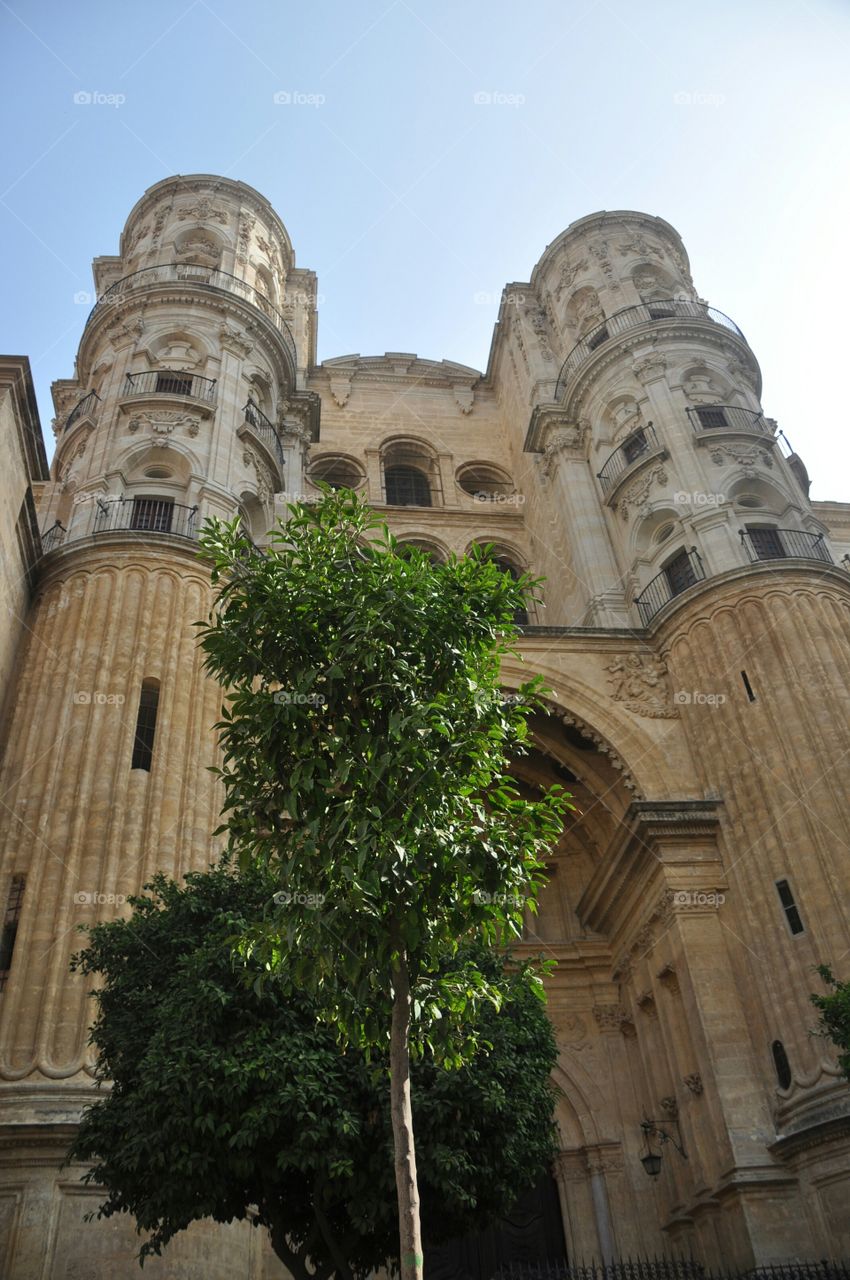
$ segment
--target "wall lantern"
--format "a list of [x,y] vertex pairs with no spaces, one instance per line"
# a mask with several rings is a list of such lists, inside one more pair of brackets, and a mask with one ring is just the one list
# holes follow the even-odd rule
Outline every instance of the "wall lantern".
[[641,1127],[646,1148],[646,1152],[641,1158],[641,1162],[648,1176],[653,1177],[659,1177],[662,1161],[662,1150],[665,1143],[671,1143],[683,1159],[687,1159],[677,1121],[675,1122],[676,1136],[667,1127],[659,1125],[654,1121],[645,1117],[641,1123]]

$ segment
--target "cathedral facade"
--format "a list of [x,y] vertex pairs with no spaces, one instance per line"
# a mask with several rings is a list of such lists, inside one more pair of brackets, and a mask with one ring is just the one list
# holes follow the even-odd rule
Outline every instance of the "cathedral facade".
[[[551,1176],[560,1253],[572,1260],[679,1254],[741,1271],[755,1265],[850,1255],[850,1096],[830,1045],[811,1034],[817,963],[846,976],[850,944],[850,559],[850,504],[810,501],[805,465],[762,406],[760,369],[741,327],[697,295],[681,236],[662,219],[633,211],[595,213],[574,223],[546,248],[528,280],[505,286],[486,371],[400,352],[316,361],[318,278],[296,262],[284,223],[260,193],[228,178],[172,177],[148,189],[127,218],[117,255],[95,259],[96,302],[82,333],[74,376],[54,384],[56,452],[48,474],[25,360],[0,360],[0,446],[6,490],[0,512],[4,553],[0,669],[4,682],[0,777],[0,1275],[19,1280],[118,1280],[138,1274],[132,1222],[84,1223],[99,1198],[62,1159],[81,1109],[93,1096],[87,982],[67,966],[81,942],[78,925],[116,916],[156,869],[178,877],[213,860],[222,794],[212,773],[220,691],[204,673],[192,623],[207,615],[213,594],[195,542],[204,519],[240,515],[258,544],[289,502],[315,499],[318,481],[355,488],[385,516],[394,534],[440,558],[488,543],[506,569],[545,579],[522,619],[521,658],[503,669],[506,690],[538,671],[550,689],[519,777],[530,789],[561,781],[578,807],[549,861],[549,881],[523,946],[555,958],[548,1008],[557,1033],[560,1152]],[[260,1231],[199,1223],[144,1273],[201,1280],[283,1275]]]

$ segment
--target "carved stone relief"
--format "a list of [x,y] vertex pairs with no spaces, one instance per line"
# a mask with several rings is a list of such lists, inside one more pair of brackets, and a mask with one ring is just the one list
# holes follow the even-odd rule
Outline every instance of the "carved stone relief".
[[613,687],[611,697],[616,701],[623,703],[626,709],[636,714],[651,718],[676,718],[679,714],[678,707],[674,704],[668,680],[666,663],[656,655],[631,654],[615,657],[606,669],[610,674],[608,678]]
[[653,484],[666,485],[668,481],[668,476],[664,466],[659,464],[651,469],[647,474],[636,481],[623,493],[616,504],[621,517],[625,522],[629,517],[629,511],[632,507],[638,510],[648,504],[648,496]]

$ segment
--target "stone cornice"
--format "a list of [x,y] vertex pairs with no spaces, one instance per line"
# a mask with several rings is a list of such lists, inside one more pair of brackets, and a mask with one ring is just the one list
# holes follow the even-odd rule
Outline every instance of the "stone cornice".
[[750,367],[756,378],[756,396],[761,395],[761,372],[755,357],[747,343],[732,331],[710,320],[674,319],[665,322],[649,321],[643,325],[627,331],[610,342],[605,343],[592,353],[571,380],[562,407],[574,420],[581,413],[583,397],[593,382],[610,366],[622,363],[628,355],[643,347],[645,352],[648,344],[657,349],[658,353],[669,357],[670,345],[679,342],[692,342],[710,345],[740,358],[743,354],[745,362]]
[[14,419],[29,482],[42,481],[50,478],[32,376],[28,356],[0,356],[0,392],[8,393],[12,397]]
[[[672,632],[684,622],[688,627],[702,615],[693,616],[694,611],[686,607],[699,602],[707,608],[709,595],[716,598],[711,605],[727,602],[736,587],[740,590],[751,585],[753,579],[774,580],[773,590],[796,582],[810,589],[817,580],[850,594],[850,574],[838,565],[805,560],[794,560],[789,557],[779,561],[756,561],[699,581],[665,604],[646,629],[646,635],[654,639],[660,648],[669,645]],[[757,581],[755,585],[760,588],[766,583]]]
[[676,910],[716,910],[720,900],[716,891],[725,888],[725,875],[716,842],[719,823],[719,800],[684,799],[663,801],[633,800],[604,862],[599,866],[586,887],[576,909],[582,923],[631,950],[647,950],[653,944],[648,932],[655,921],[666,922]]
[[409,385],[425,387],[439,387],[443,389],[473,391],[482,380],[482,372],[474,368],[446,360],[436,361],[410,353],[389,352],[375,356],[348,355],[327,360],[309,371],[311,377],[327,376],[332,383],[351,382],[388,385]]
[[78,356],[80,386],[87,382],[91,364],[90,352],[116,322],[155,306],[199,307],[237,321],[252,341],[264,339],[266,353],[271,356],[275,374],[284,386],[292,385],[295,372],[290,366],[290,353],[282,334],[272,320],[250,302],[226,291],[201,283],[190,285],[164,282],[129,291],[117,301],[105,304],[88,319],[80,341]]

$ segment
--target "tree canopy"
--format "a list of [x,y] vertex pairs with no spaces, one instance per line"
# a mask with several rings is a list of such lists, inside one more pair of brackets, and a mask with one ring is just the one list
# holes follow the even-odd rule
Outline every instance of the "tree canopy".
[[850,982],[843,982],[837,979],[829,965],[820,965],[817,970],[829,990],[824,994],[813,994],[810,999],[820,1014],[819,1033],[831,1041],[838,1050],[839,1067],[845,1079],[850,1080]]
[[243,866],[266,865],[279,877],[280,905],[243,943],[271,974],[314,996],[321,1014],[352,1044],[383,1051],[388,1041],[402,1278],[420,1280],[423,1264],[409,1068],[411,1046],[458,1067],[475,1048],[480,1002],[498,1002],[502,994],[465,944],[515,939],[543,880],[542,855],[560,834],[564,800],[557,787],[533,800],[522,798],[507,769],[526,745],[527,719],[541,682],[527,681],[509,701],[500,693],[500,662],[515,651],[515,617],[533,583],[507,574],[484,549],[437,564],[417,548],[400,550],[384,523],[351,491],[340,490],[311,505],[295,505],[261,552],[240,529],[239,522],[207,522],[200,541],[219,589],[213,614],[200,633],[207,667],[227,692],[220,730],[229,850]]
[[[232,939],[269,910],[278,881],[263,869],[239,874],[222,867],[189,875],[181,886],[159,875],[144,895],[131,899],[132,917],[91,927],[87,947],[73,962],[83,973],[102,975],[91,1038],[98,1051],[97,1074],[106,1091],[84,1115],[69,1157],[92,1165],[85,1179],[107,1188],[100,1214],[129,1212],[149,1238],[141,1247],[143,1257],[160,1251],[176,1233],[203,1216],[224,1222],[249,1217],[269,1229],[274,1249],[296,1277],[362,1277],[398,1255],[386,1049],[368,1061],[363,1050],[339,1045],[334,1029],[318,1019],[315,1001],[272,976],[256,985],[257,959],[234,965]],[[502,997],[499,1009],[487,1002],[477,1010],[478,1049],[460,1070],[447,1071],[427,1051],[413,1067],[424,1232],[436,1243],[481,1226],[508,1209],[554,1155],[552,1069],[556,1053],[553,1034],[529,973],[480,945],[469,953]]]

